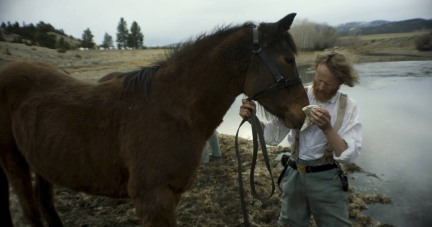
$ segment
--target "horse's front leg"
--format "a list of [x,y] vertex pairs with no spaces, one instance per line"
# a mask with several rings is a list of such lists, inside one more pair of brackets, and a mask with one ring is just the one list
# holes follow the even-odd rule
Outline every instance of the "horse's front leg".
[[165,186],[160,186],[150,189],[139,189],[136,194],[136,196],[132,195],[132,199],[136,208],[136,212],[138,216],[141,220],[142,224],[147,227],[177,227],[176,214],[176,205],[180,197],[180,195],[174,193],[169,187]]

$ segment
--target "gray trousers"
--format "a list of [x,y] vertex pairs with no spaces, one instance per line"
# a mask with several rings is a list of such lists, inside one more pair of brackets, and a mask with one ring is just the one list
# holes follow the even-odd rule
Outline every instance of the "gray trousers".
[[[342,189],[341,182],[336,168],[325,171],[313,173],[301,173],[289,167],[288,167],[284,175],[282,189],[281,204],[282,202],[281,212],[279,218],[279,224],[294,227],[308,227],[310,220],[312,214],[318,227],[348,226],[352,226],[348,212],[349,202],[345,193]],[[318,160],[307,161],[298,159],[297,163],[306,166],[317,166]],[[325,162],[324,165],[329,163]]]
[[207,142],[204,148],[203,152],[202,159],[201,163],[204,164],[209,163],[209,152],[208,148],[210,145],[211,155],[211,156],[216,157],[220,157],[221,155],[218,138],[218,134],[217,131],[214,131],[214,133]]

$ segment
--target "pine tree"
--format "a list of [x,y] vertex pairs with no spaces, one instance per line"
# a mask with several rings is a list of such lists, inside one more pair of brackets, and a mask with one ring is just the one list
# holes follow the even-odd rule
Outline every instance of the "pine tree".
[[139,25],[134,21],[132,24],[130,31],[131,31],[128,38],[128,45],[129,47],[137,49],[142,47],[144,35],[142,33]]
[[113,45],[113,41],[112,36],[111,36],[107,33],[105,33],[104,38],[102,45],[102,47],[106,48],[109,49],[107,48],[111,48],[115,47]]
[[35,38],[36,28],[31,22],[30,24],[25,26],[25,27],[22,28],[23,32],[22,30],[22,37],[27,40],[35,41]]
[[20,27],[19,23],[17,21],[11,26],[15,29],[19,29]]
[[55,30],[53,26],[48,23],[49,24],[46,24],[42,21],[40,21],[39,24],[36,25],[35,34],[35,38],[36,44],[37,42],[39,46],[46,47],[53,49],[55,49],[56,45],[56,37],[53,35],[49,35],[48,32],[52,32]]
[[84,30],[82,37],[82,39],[81,43],[82,47],[87,48],[91,48],[93,49],[95,44],[93,40],[93,36],[94,37],[91,32],[89,28],[85,29],[87,30]]
[[70,47],[69,43],[64,40],[64,37],[60,37],[60,38],[57,43],[57,47],[58,49],[62,49],[69,50],[70,48]]
[[0,41],[6,41],[3,36],[2,32],[0,32]]
[[12,25],[10,21],[8,21],[7,24],[7,26],[5,30],[5,34],[10,34],[12,30],[13,30]]
[[126,21],[125,22],[123,18],[121,18],[117,28],[118,33],[117,34],[117,38],[116,40],[118,49],[124,48],[127,47],[128,36],[129,30],[128,32]]

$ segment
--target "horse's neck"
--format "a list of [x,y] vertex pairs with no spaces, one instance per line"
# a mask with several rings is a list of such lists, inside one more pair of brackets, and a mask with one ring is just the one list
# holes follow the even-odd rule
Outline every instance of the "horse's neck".
[[[243,60],[237,62],[230,60],[229,54],[231,50],[223,50],[220,46],[217,54],[216,50],[208,50],[192,62],[184,63],[177,63],[177,70],[172,70],[172,68],[165,68],[164,79],[165,88],[173,100],[172,104],[177,106],[188,115],[195,124],[199,124],[202,129],[207,133],[214,130],[222,121],[223,117],[231,106],[237,96],[243,92],[243,87],[249,50],[239,50],[244,56],[236,57]],[[177,72],[176,75],[168,73],[168,70],[172,72]]]

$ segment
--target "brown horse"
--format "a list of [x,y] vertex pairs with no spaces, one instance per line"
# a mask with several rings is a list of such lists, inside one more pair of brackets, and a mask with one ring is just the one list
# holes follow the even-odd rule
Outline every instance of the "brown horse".
[[[253,40],[252,23],[246,23],[242,25],[224,27],[209,35],[203,35],[181,47],[165,60],[152,67],[148,67],[98,84],[89,83],[74,79],[59,69],[45,63],[35,62],[21,62],[11,63],[0,69],[0,209],[4,211],[0,218],[4,226],[13,226],[9,211],[9,183],[13,188],[20,200],[25,218],[34,226],[43,226],[43,218],[52,226],[63,226],[54,206],[53,184],[58,184],[76,191],[117,198],[129,197],[133,200],[137,214],[145,226],[176,226],[176,207],[182,194],[192,186],[196,176],[204,146],[237,96],[243,93],[250,97],[274,85],[276,81],[269,67],[258,57],[251,59]],[[258,36],[262,49],[276,68],[285,79],[298,77],[294,61],[296,48],[288,31],[296,14],[290,14],[276,23],[260,23]],[[286,126],[293,128],[295,121],[302,123],[305,117],[301,109],[309,103],[302,83],[297,83],[261,98],[257,101],[268,111],[284,120]],[[30,171],[34,171],[36,175],[36,186],[32,185]]]

